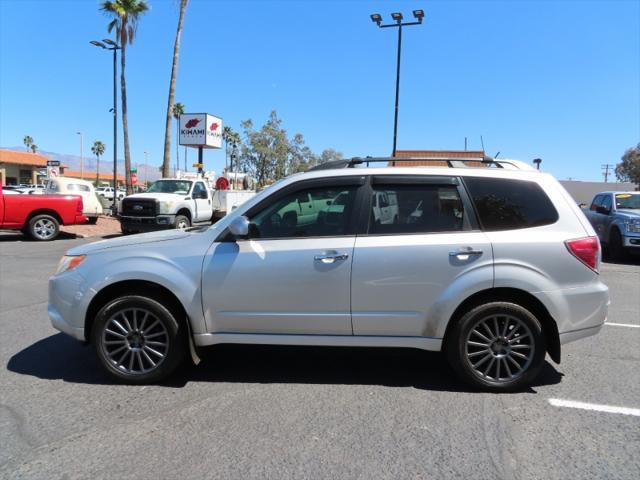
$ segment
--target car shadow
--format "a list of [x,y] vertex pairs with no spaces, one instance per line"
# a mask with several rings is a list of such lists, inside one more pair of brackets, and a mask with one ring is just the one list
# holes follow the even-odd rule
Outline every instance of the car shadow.
[[[14,242],[19,241],[37,243],[40,241],[35,240],[24,234],[18,231],[14,231],[8,232],[4,232],[0,233],[0,242]],[[73,240],[79,238],[74,234],[70,233],[61,231],[58,236],[58,237],[50,241],[55,242],[62,240]],[[47,243],[45,242],[39,242],[42,243]]]
[[[262,384],[279,383],[357,385],[375,385],[391,387],[411,387],[422,390],[460,392],[473,392],[457,378],[442,354],[411,349],[385,348],[313,347],[235,345],[220,345],[202,350],[202,361],[197,367],[188,363],[160,386],[181,388],[192,382],[258,383]],[[61,380],[72,383],[91,384],[110,384],[114,383],[101,368],[92,347],[86,346],[63,334],[59,333],[39,341],[15,354],[8,363],[7,368],[12,372],[48,380]],[[563,375],[546,361],[539,376],[525,392],[536,393],[535,388],[559,383]]]

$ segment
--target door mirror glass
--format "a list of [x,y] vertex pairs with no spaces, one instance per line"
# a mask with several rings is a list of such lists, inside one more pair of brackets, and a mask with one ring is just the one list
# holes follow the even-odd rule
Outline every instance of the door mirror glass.
[[233,236],[237,238],[241,238],[246,237],[249,233],[249,220],[244,216],[239,216],[232,220],[228,227],[230,232]]

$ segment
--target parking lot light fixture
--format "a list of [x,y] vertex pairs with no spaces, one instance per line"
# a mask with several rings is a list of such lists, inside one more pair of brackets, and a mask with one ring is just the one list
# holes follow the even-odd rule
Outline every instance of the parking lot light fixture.
[[113,198],[112,211],[114,215],[117,213],[117,133],[117,51],[122,48],[115,42],[109,39],[103,39],[102,42],[93,40],[89,42],[93,45],[113,52],[113,106],[110,110],[113,114],[113,193],[114,191]]
[[[421,25],[424,17],[424,10],[419,9],[413,11],[413,15],[417,21],[407,22],[403,22],[403,15],[399,12],[392,13],[391,16],[395,23],[382,24],[382,18],[380,14],[376,13],[370,15],[371,20],[381,28],[385,28],[398,27],[398,32],[397,55],[396,78],[395,105],[394,116],[392,157],[396,157],[397,136],[398,114],[399,93],[400,71],[401,48],[402,38],[402,27],[405,26]],[[393,163],[395,167],[395,160]]]

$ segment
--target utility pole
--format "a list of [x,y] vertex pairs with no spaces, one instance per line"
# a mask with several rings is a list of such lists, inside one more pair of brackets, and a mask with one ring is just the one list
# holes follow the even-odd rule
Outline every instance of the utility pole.
[[81,132],[77,132],[77,133],[80,137],[80,176],[82,180],[83,178],[83,133]]
[[603,174],[605,183],[607,183],[610,169],[613,170],[614,166],[613,164],[604,164],[600,166],[603,171]]

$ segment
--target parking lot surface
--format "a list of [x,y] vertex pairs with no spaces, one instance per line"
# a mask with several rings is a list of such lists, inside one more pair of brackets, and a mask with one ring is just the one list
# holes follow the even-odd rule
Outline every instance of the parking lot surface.
[[47,243],[25,241],[19,234],[0,234],[0,478],[70,479],[75,478],[238,478],[409,478],[550,479],[585,478],[640,479],[640,262],[602,265],[602,277],[612,293],[609,322],[597,336],[564,346],[560,366],[548,361],[533,388],[517,394],[489,394],[470,391],[455,378],[440,353],[379,349],[221,346],[210,350],[199,367],[185,367],[167,384],[146,387],[114,385],[100,370],[93,350],[53,330],[46,315],[47,281],[63,252],[90,239],[64,239]]

